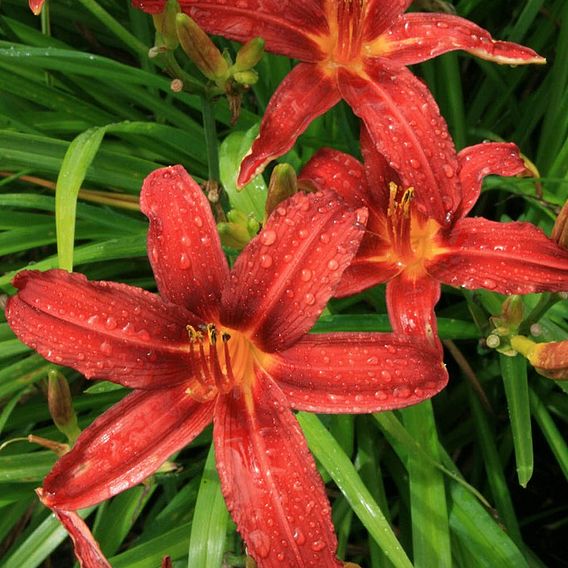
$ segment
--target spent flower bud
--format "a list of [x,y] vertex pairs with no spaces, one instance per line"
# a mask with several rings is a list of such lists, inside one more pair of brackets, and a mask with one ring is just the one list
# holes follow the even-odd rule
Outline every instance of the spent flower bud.
[[534,367],[538,373],[548,378],[560,380],[564,380],[568,379],[568,340],[555,342],[537,343],[523,336],[515,336],[511,338],[511,346],[516,352],[525,356]]

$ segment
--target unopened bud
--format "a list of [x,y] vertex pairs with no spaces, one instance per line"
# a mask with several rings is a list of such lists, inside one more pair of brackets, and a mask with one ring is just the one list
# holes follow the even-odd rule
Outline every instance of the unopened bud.
[[199,69],[208,79],[217,80],[227,76],[229,68],[227,62],[219,50],[204,31],[199,27],[195,21],[185,14],[179,13],[176,17],[176,26],[178,39],[185,53],[196,65]]
[[29,6],[32,11],[36,16],[40,15],[41,12],[43,7],[44,1],[45,0],[29,0]]
[[240,84],[247,86],[255,84],[258,80],[258,74],[255,70],[250,69],[245,71],[235,72],[233,75],[234,80]]
[[551,238],[561,247],[568,250],[568,201],[566,201],[559,214],[556,220],[552,231]]
[[58,370],[52,369],[48,372],[48,407],[54,423],[58,429],[67,436],[72,445],[75,441],[80,433],[75,412],[73,408],[71,395],[68,383],[65,377]]
[[504,302],[502,306],[501,323],[510,328],[518,328],[522,321],[524,316],[524,305],[521,296],[517,295],[510,295]]
[[297,176],[293,168],[288,164],[279,164],[274,169],[272,173],[268,189],[268,193],[265,208],[265,218],[268,218],[273,211],[277,208],[280,203],[295,194],[298,190]]
[[179,43],[176,30],[176,15],[181,11],[177,0],[168,0],[164,8],[161,12],[157,13],[152,16],[156,30],[156,45],[165,47],[170,50],[175,50]]
[[264,39],[257,37],[250,40],[245,44],[241,48],[236,55],[235,70],[240,71],[248,70],[255,66],[261,59],[264,53]]
[[237,250],[242,250],[257,233],[260,228],[258,221],[251,216],[248,216],[240,210],[232,209],[227,214],[227,218],[228,222],[220,223],[217,225],[221,240],[224,245]]

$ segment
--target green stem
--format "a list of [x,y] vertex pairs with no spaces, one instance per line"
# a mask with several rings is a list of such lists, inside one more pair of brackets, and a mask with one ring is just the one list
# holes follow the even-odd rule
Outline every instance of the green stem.
[[530,329],[533,324],[537,323],[550,308],[560,300],[559,296],[545,292],[541,297],[536,305],[522,323],[519,328],[519,335],[527,335],[530,333]]
[[[47,0],[44,4],[42,8],[41,17],[41,26],[42,34],[46,36],[51,37],[51,31],[50,8],[50,2],[51,1]],[[49,71],[45,71],[45,78],[47,86],[52,86],[53,82],[53,79]]]
[[209,181],[220,182],[219,156],[216,127],[216,123],[214,115],[214,102],[209,95],[204,94],[202,97],[202,111],[207,158],[209,176]]
[[94,0],[79,0],[80,3],[98,19],[103,23],[106,28],[123,42],[130,49],[137,54],[142,56],[147,57],[148,53],[148,47],[140,41],[125,28],[108,12],[103,8]]

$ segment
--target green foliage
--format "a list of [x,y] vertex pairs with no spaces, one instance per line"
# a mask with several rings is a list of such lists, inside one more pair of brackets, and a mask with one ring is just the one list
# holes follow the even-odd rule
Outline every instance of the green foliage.
[[[446,289],[438,309],[440,336],[464,356],[456,360],[446,353],[451,385],[430,404],[405,411],[333,421],[302,413],[299,419],[328,487],[343,558],[367,566],[537,567],[557,564],[563,552],[566,504],[556,500],[558,488],[568,477],[568,448],[563,434],[568,416],[566,392],[527,367],[523,359],[500,356],[479,342],[487,335],[490,316],[500,313],[503,296]],[[168,76],[146,54],[154,39],[150,18],[128,6],[129,2],[53,0],[50,7],[51,35],[44,34],[23,0],[2,0],[0,16],[0,289],[10,295],[13,274],[23,268],[75,267],[93,278],[126,282],[148,288],[155,287],[146,256],[146,219],[137,211],[137,196],[144,176],[160,165],[180,163],[199,180],[205,180],[211,167],[202,120],[202,97],[172,90]],[[487,139],[515,141],[541,171],[541,187],[528,180],[490,178],[474,213],[498,220],[525,219],[550,232],[558,207],[568,195],[568,4],[565,0],[454,0],[457,12],[491,31],[495,37],[528,44],[549,59],[544,67],[502,67],[460,54],[450,54],[415,68],[433,91],[459,148]],[[86,514],[98,540],[116,568],[155,568],[166,554],[179,566],[213,566],[222,557],[229,565],[244,566],[244,549],[220,496],[207,431],[175,458],[180,469],[158,475]],[[50,558],[53,566],[71,565],[70,542],[54,518],[39,504],[33,492],[56,459],[52,453],[21,440],[3,444],[0,455],[0,563],[1,567],[34,568]],[[45,383],[50,364],[21,344],[0,320],[0,444],[31,434],[64,442],[46,412]],[[265,180],[254,180],[254,198],[234,188],[237,160],[245,153],[269,97],[292,64],[285,58],[266,55],[256,68],[260,79],[244,97],[239,121],[231,127],[231,113],[224,98],[212,105],[220,148],[220,180],[227,188],[231,205],[262,218]],[[312,124],[284,160],[297,167],[324,144],[358,154],[358,122],[343,102]],[[333,300],[313,331],[389,330],[383,295],[369,291],[347,300]],[[124,389],[91,388],[76,372],[60,368],[69,380],[81,428],[124,395]],[[568,339],[567,309],[560,301],[537,319],[541,336],[550,341]],[[204,87],[196,68],[183,69],[197,87]],[[537,295],[524,298],[527,314],[540,303]],[[219,46],[236,55],[235,45],[219,40]],[[518,484],[536,493],[536,506]]]

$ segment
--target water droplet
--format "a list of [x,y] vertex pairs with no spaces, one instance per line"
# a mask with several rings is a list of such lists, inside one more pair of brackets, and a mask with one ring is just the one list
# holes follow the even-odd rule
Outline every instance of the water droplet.
[[203,225],[203,221],[200,216],[195,216],[194,219],[194,221],[197,227],[201,228]]
[[412,157],[409,161],[410,165],[415,169],[417,169],[421,166],[420,165],[419,161],[413,158]]
[[90,325],[94,325],[98,322],[99,318],[99,316],[95,314],[95,315],[90,316],[87,320],[87,323]]
[[258,530],[253,530],[249,535],[250,542],[252,547],[260,558],[267,558],[270,552],[270,540],[268,535],[264,531]]
[[312,277],[312,271],[308,269],[303,269],[301,273],[301,277],[302,281],[306,282],[309,281]]
[[100,348],[101,352],[106,355],[110,355],[112,352],[112,347],[110,343],[105,341],[101,343]]
[[305,536],[300,528],[296,527],[294,530],[293,535],[294,540],[296,541],[298,545],[303,545],[305,542]]
[[454,169],[447,163],[442,166],[444,173],[447,176],[445,177],[452,178],[454,175]]
[[311,545],[312,550],[316,552],[318,552],[324,549],[325,547],[326,546],[324,541],[320,540],[315,540]]
[[304,238],[308,235],[308,231],[305,229],[300,229],[298,233],[298,235],[301,237],[299,238]]
[[272,256],[268,255],[261,255],[260,260],[260,264],[262,268],[268,268],[273,265],[273,261]]
[[261,243],[267,246],[269,246],[273,244],[276,240],[277,235],[275,231],[271,230],[263,230],[260,235],[260,239]]
[[116,319],[111,316],[110,316],[106,319],[105,324],[105,326],[110,330],[112,330],[116,328],[118,324],[116,320]]
[[326,233],[322,233],[319,238],[320,238],[320,241],[324,243],[328,243],[330,241],[330,237]]
[[179,260],[179,267],[183,270],[188,270],[191,264],[189,256],[184,252],[185,253],[181,253]]
[[367,359],[367,363],[372,365],[376,365],[378,363],[378,359],[376,356],[372,356]]
[[313,305],[315,302],[315,297],[313,294],[309,293],[308,292],[305,296],[305,300],[306,304],[311,305]]
[[334,259],[331,259],[328,263],[327,265],[330,270],[334,271],[338,269],[339,265],[338,261]]

